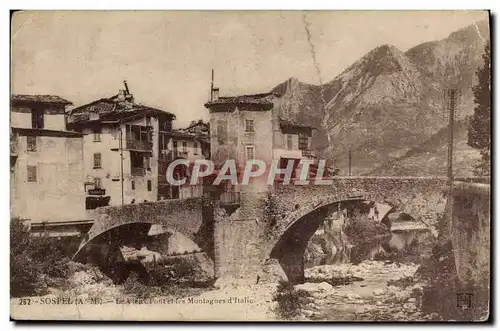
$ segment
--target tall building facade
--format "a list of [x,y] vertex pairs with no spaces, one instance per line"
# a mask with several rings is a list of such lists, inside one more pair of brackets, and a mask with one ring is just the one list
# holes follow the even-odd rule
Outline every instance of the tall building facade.
[[71,102],[57,96],[49,95],[11,95],[11,150],[10,154],[11,166],[11,215],[34,222],[59,222],[83,220],[85,216],[84,170],[82,162],[83,156],[83,133],[68,131],[66,123],[65,110]]
[[[209,186],[211,196],[216,202],[216,208],[221,208],[215,213],[214,238],[217,243],[214,255],[216,277],[223,278],[238,274],[240,279],[260,273],[259,266],[263,264],[262,256],[250,253],[255,245],[273,226],[272,221],[266,214],[266,204],[274,186],[268,185],[270,166],[273,165],[281,169],[286,168],[291,159],[294,168],[291,175],[298,178],[300,174],[300,160],[314,159],[311,150],[311,137],[313,128],[281,118],[281,102],[279,94],[270,93],[229,97],[219,97],[217,89],[212,89],[211,101],[204,105],[210,112],[210,135],[212,160],[222,173],[227,174],[226,169],[220,167],[228,160],[235,160],[239,178],[249,160],[257,160],[265,162],[268,171],[261,176],[251,179],[248,185],[239,185],[240,181],[235,184],[226,179],[216,186]],[[272,184],[279,185],[283,177],[277,176],[271,180]],[[246,263],[241,263],[241,256],[247,256]],[[262,221],[271,220],[263,227]]]
[[68,117],[68,125],[71,129],[84,134],[84,157],[86,204],[86,209],[94,209],[101,206],[127,204],[148,201],[156,201],[158,197],[159,175],[159,161],[161,154],[160,137],[172,131],[172,120],[176,119],[174,114],[136,103],[125,84],[126,89],[109,98],[103,98],[71,110]]
[[[285,168],[290,160],[294,162],[293,176],[299,177],[300,173],[300,168],[299,164],[301,160],[315,160],[314,154],[311,150],[311,139],[314,128],[295,121],[282,119],[280,110],[281,102],[279,94],[275,93],[269,93],[228,97],[219,97],[217,88],[212,90],[212,100],[204,105],[210,112],[210,130],[211,156],[215,164],[222,165],[226,160],[231,159],[235,160],[239,170],[244,169],[247,160],[260,160],[265,162],[269,169],[272,162],[277,162],[279,168]],[[254,182],[264,190],[267,178],[260,182]],[[240,190],[237,186],[228,190]]]
[[186,159],[189,165],[184,169],[184,176],[187,180],[185,185],[179,186],[171,186],[166,183],[166,186],[169,191],[168,198],[178,198],[201,197],[203,194],[203,181],[199,180],[197,185],[190,185],[190,173],[196,160],[203,159],[210,159],[210,144],[209,133],[210,129],[209,124],[200,120],[198,121],[192,121],[188,127],[175,130],[167,134],[168,143],[162,153],[168,158],[163,164],[163,168],[160,177],[162,180],[166,173],[166,170],[171,161],[178,159]]

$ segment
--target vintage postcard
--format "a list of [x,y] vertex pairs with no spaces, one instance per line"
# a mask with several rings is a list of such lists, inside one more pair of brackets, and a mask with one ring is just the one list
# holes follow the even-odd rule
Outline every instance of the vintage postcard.
[[487,321],[490,317],[490,112],[490,12],[481,11],[24,11],[11,12],[10,178],[11,198],[10,255],[11,319],[16,320],[207,321],[363,321],[382,322]]

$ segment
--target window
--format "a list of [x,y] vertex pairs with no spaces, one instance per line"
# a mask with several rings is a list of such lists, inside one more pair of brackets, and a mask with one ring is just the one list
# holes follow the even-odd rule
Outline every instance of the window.
[[255,131],[254,124],[254,120],[245,120],[245,132],[250,133],[256,132]]
[[38,151],[37,150],[36,140],[36,136],[27,136],[27,151],[34,152]]
[[302,150],[308,150],[308,136],[304,134],[299,134],[299,149]]
[[147,127],[151,126],[151,117],[150,116],[146,116],[146,126],[149,126]]
[[182,148],[183,152],[187,152],[187,143],[188,142],[184,141],[182,143]]
[[44,127],[44,113],[43,109],[32,109],[31,112],[31,116],[32,128],[37,129],[43,129]]
[[101,140],[101,129],[99,126],[98,128],[94,128],[93,135],[93,141],[96,142],[100,142]]
[[149,180],[147,182],[147,189],[148,191],[152,191],[152,182],[153,181]]
[[217,133],[218,143],[222,145],[225,144],[225,143],[227,139],[227,122],[223,120],[218,120],[217,123]]
[[150,158],[148,155],[145,155],[144,158],[144,164],[145,168],[149,170],[151,169],[151,165]]
[[101,153],[94,153],[93,156],[93,167],[96,168],[101,168],[102,164],[101,163]]
[[165,121],[162,126],[159,126],[163,128],[163,130],[167,131],[168,132],[172,131],[172,121],[168,120],[165,120]]
[[255,157],[255,147],[253,146],[246,146],[245,150],[246,154],[246,159],[249,160],[253,160]]
[[28,165],[27,168],[27,181],[30,182],[37,182],[37,167],[35,166]]
[[159,150],[161,151],[167,149],[167,144],[166,146],[165,139],[166,141],[165,133],[161,132],[159,134]]
[[134,190],[135,190],[135,182],[133,179],[131,182],[131,189]]
[[197,155],[198,155],[198,142],[194,142],[194,154]]
[[149,140],[150,136],[150,132],[147,127],[139,126],[139,140],[142,141],[151,141]]
[[[146,165],[145,163],[146,161],[146,157],[143,153],[132,151],[130,151],[131,168],[134,169],[144,169]],[[141,173],[143,172],[141,171],[140,171]]]
[[100,189],[101,187],[101,179],[97,177],[95,178],[94,179],[94,188],[96,189]]
[[292,148],[293,150],[293,136],[291,134],[287,134],[287,149],[291,150]]

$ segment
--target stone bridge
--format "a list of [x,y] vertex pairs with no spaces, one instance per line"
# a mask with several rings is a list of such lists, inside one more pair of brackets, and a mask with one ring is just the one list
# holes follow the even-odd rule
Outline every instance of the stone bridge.
[[260,278],[273,277],[277,275],[284,276],[294,282],[302,282],[304,278],[303,254],[309,240],[326,218],[334,212],[348,207],[361,208],[365,206],[378,206],[379,212],[376,217],[379,221],[384,219],[387,215],[394,212],[407,214],[417,221],[421,221],[432,227],[445,210],[448,179],[441,177],[334,177],[331,185],[294,186],[274,186],[268,193],[243,193],[240,209],[230,215],[216,215],[215,233],[216,275],[245,278],[257,274]]
[[[152,224],[162,224],[185,235],[199,245],[214,261],[216,278],[255,282],[284,276],[294,282],[302,282],[304,278],[303,255],[308,241],[326,218],[334,212],[347,207],[378,206],[377,220],[383,220],[390,212],[404,213],[432,227],[444,212],[448,190],[447,179],[443,177],[334,177],[331,185],[289,186],[276,186],[258,191],[249,186],[240,188],[240,201],[228,207],[216,197],[209,203],[199,198],[101,208],[99,216],[75,255],[75,260],[84,261],[91,255],[86,247],[97,242],[101,245],[132,236],[144,235]],[[108,258],[106,264],[113,263]]]
[[97,208],[96,217],[93,225],[82,241],[72,260],[83,262],[90,262],[105,266],[109,266],[116,262],[116,249],[119,245],[139,242],[146,237],[152,225],[156,224],[164,226],[170,231],[179,232],[194,242],[213,259],[214,254],[213,239],[213,212],[209,205],[205,204],[201,198],[190,198],[179,200],[170,200]]

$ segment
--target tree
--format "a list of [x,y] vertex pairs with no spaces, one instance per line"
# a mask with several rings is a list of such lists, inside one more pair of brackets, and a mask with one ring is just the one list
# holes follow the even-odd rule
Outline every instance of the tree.
[[468,145],[481,151],[482,159],[476,170],[476,174],[489,175],[490,169],[491,127],[490,80],[490,42],[488,41],[485,46],[485,51],[483,55],[483,66],[476,71],[476,75],[478,79],[477,84],[473,87],[474,101],[476,105],[474,112],[469,124],[468,139]]

